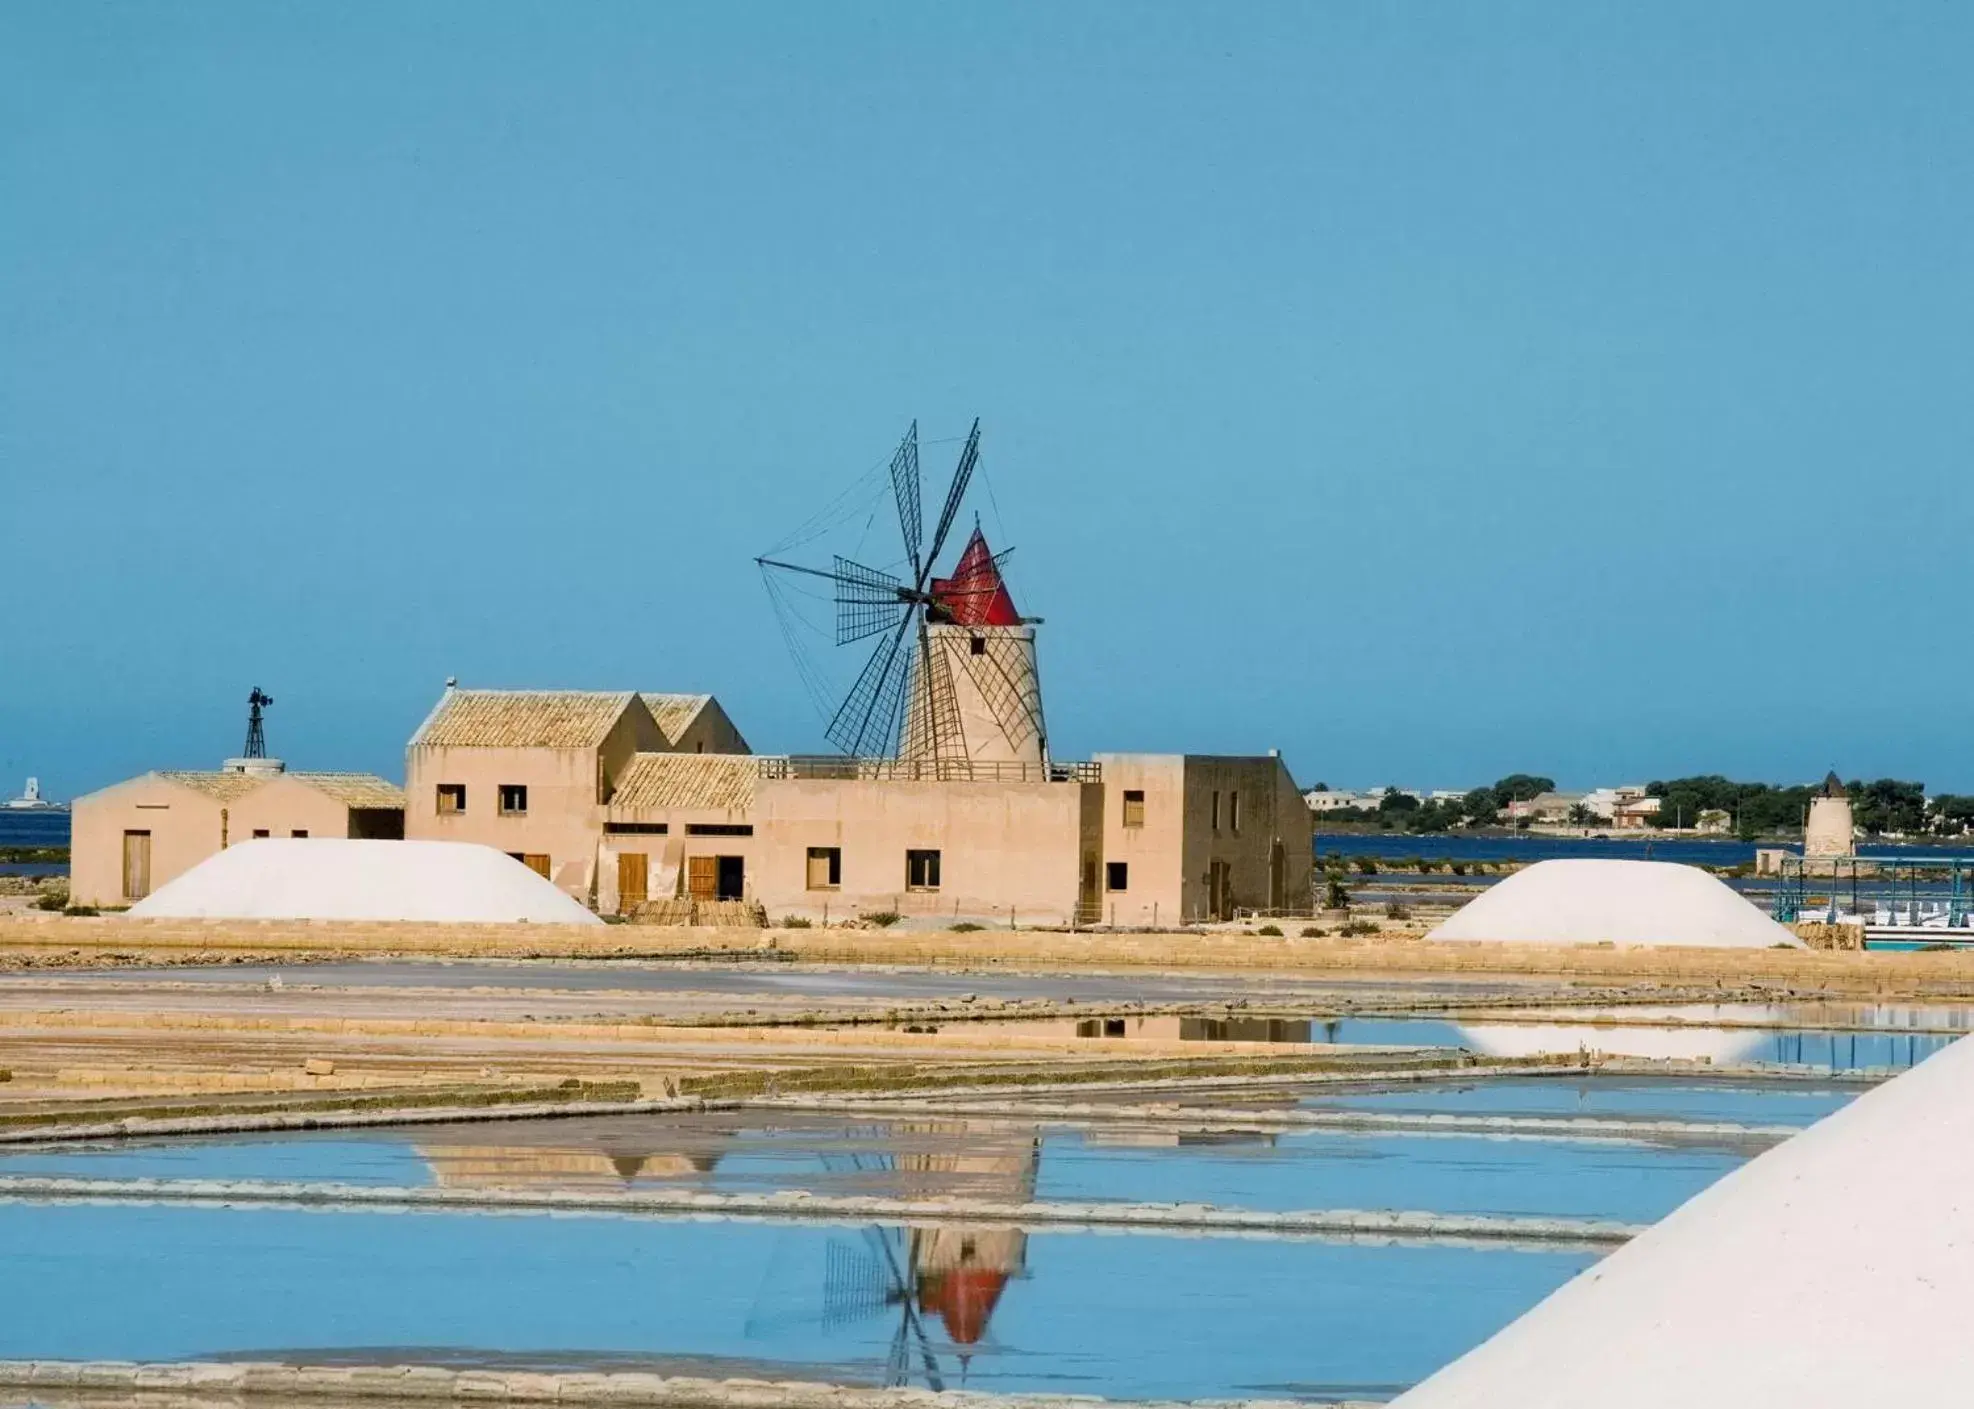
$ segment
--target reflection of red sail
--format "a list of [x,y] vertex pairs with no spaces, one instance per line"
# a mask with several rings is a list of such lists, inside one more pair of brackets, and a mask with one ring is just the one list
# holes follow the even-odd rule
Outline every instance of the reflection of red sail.
[[923,1276],[919,1288],[919,1308],[922,1313],[938,1314],[954,1344],[965,1346],[978,1344],[1008,1279],[1007,1271],[985,1266],[965,1266]]

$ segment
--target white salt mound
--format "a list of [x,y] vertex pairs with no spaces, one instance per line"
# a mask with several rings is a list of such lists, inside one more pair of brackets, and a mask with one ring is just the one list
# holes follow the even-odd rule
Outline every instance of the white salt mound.
[[1745,948],[1802,947],[1798,939],[1711,874],[1691,866],[1663,862],[1593,859],[1561,859],[1540,862],[1492,886],[1432,931],[1428,939],[1568,945],[1610,941],[1617,944]]
[[459,842],[316,839],[256,839],[234,845],[192,868],[132,907],[132,916],[256,920],[315,920],[601,924],[595,915],[522,863],[490,847]]
[[1974,1157],[1974,1046],[1965,1038],[1730,1174],[1501,1331],[1397,1400],[1395,1409],[1738,1409],[1770,1405],[1822,1409],[1872,1404],[1965,1405],[1974,1397],[1974,1341],[1967,1324],[1974,1297],[1974,1209],[1967,1172]]

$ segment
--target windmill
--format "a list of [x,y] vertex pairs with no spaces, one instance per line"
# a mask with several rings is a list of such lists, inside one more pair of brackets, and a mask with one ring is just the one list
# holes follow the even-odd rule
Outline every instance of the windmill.
[[250,708],[247,734],[242,757],[249,759],[260,759],[266,756],[263,716],[264,707],[273,705],[274,699],[257,686],[252,689],[249,701]]
[[1032,629],[1040,620],[1018,615],[1002,572],[1011,550],[993,554],[977,524],[948,577],[934,576],[980,458],[980,425],[976,418],[960,454],[928,544],[925,534],[917,421],[913,422],[889,462],[887,477],[900,528],[903,558],[897,573],[834,554],[829,569],[765,555],[757,559],[810,692],[826,702],[816,673],[805,661],[777,581],[787,575],[827,581],[834,609],[834,641],[838,647],[872,641],[870,652],[849,691],[827,707],[826,736],[852,758],[889,756],[913,762],[934,778],[976,777],[976,764],[1046,767],[1047,747]]

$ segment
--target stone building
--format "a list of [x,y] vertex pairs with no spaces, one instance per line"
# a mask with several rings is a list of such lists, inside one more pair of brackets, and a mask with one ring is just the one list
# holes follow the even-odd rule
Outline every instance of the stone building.
[[633,692],[449,691],[412,739],[407,755],[407,836],[482,842],[514,855],[604,914],[707,916],[723,901],[771,919],[839,920],[873,913],[977,923],[1158,925],[1231,917],[1236,909],[1306,909],[1312,863],[1310,814],[1278,756],[1099,755],[1082,764],[983,758],[957,773],[948,760],[752,755],[715,700],[702,696],[673,734],[660,725],[649,696]]
[[230,845],[265,837],[392,839],[404,836],[404,796],[397,786],[370,773],[288,772],[277,759],[234,760],[223,770],[157,770],[78,798],[72,807],[71,900],[79,905],[114,906],[131,904]]

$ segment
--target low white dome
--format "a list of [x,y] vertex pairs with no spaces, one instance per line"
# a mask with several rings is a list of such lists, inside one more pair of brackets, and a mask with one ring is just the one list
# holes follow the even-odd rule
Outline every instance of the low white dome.
[[601,924],[594,914],[519,861],[490,847],[459,842],[315,839],[250,839],[212,856],[134,905],[129,914],[143,918]]
[[1974,1342],[1967,1337],[1967,1309],[1974,1304],[1974,1200],[1968,1197],[1968,1166],[1974,1155],[1974,1042],[1965,1038],[1728,1175],[1497,1334],[1396,1400],[1395,1409],[1742,1409],[1759,1404],[1824,1409],[1883,1403],[1932,1406],[1967,1403],[1974,1378]]
[[1489,888],[1429,933],[1428,939],[1570,945],[1609,942],[1617,944],[1744,948],[1803,947],[1797,938],[1711,874],[1691,866],[1662,862],[1597,859],[1559,859],[1539,862]]

